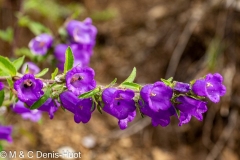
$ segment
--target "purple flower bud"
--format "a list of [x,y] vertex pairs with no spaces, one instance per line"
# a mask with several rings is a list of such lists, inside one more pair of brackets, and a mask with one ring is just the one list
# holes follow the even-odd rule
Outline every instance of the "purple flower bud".
[[36,74],[40,72],[40,69],[35,63],[31,62],[27,62],[23,64],[25,65],[22,66],[22,72],[23,74],[26,70],[27,66],[28,66],[29,73],[32,74]]
[[223,77],[218,73],[214,73],[216,74],[207,74],[205,78],[206,79],[200,79],[195,82],[192,87],[192,90],[196,95],[201,96],[207,96],[211,101],[215,103],[219,102],[221,96],[225,95],[226,91],[226,87],[222,84],[223,82]]
[[21,115],[23,119],[28,119],[34,122],[38,122],[41,118],[42,116],[42,112],[36,109],[35,110],[31,110],[25,107],[24,103],[23,102],[19,100],[16,104],[12,106],[12,110],[16,113]]
[[202,113],[205,113],[207,110],[206,102],[189,97],[185,96],[180,96],[175,99],[179,102],[181,103],[177,105],[176,104],[176,108],[180,110],[180,116],[179,121],[180,119],[179,126],[181,126],[183,124],[188,123],[190,121],[191,117],[192,116],[196,117],[198,120],[202,121],[203,119]]
[[81,122],[86,123],[90,120],[92,112],[93,112],[92,107],[92,100],[90,98],[86,99],[78,99],[78,97],[73,94],[73,93],[69,91],[66,91],[60,94],[60,99],[63,106],[66,109],[74,114],[74,120],[76,123],[80,123]]
[[12,130],[12,126],[1,126],[0,124],[0,140],[5,140],[9,142],[9,143],[12,142],[12,136],[11,138]]
[[4,85],[1,81],[0,84],[0,91],[4,89]]
[[128,117],[124,119],[119,120],[118,124],[121,130],[122,129],[123,130],[127,128],[129,122],[133,121],[136,116],[136,110],[133,112],[129,113]]
[[54,113],[59,109],[57,108],[61,105],[59,103],[55,101],[51,98],[48,98],[46,102],[40,107],[39,106],[38,110],[46,112],[48,112],[50,120],[51,119],[53,119],[54,115]]
[[140,95],[145,103],[147,103],[150,108],[154,111],[157,112],[160,110],[168,110],[172,105],[170,100],[171,100],[173,92],[172,88],[171,88],[163,83],[164,82],[157,82],[152,85],[152,84],[145,85],[142,89],[141,88]]
[[96,27],[92,25],[92,22],[90,18],[87,18],[82,22],[74,20],[69,21],[66,27],[66,29],[68,33],[72,38],[74,42],[76,42],[80,44],[84,44],[93,45],[95,44],[95,40],[97,32],[97,31]]
[[185,93],[189,91],[190,91],[190,84],[186,83],[178,82],[174,82],[174,88],[173,89],[180,92]]
[[58,63],[58,67],[61,71],[62,70],[64,69],[65,57],[65,52],[69,45],[71,48],[73,53],[74,59],[74,66],[78,66],[77,65],[81,67],[85,67],[89,65],[90,59],[90,55],[91,53],[85,49],[84,49],[83,45],[77,44],[65,45],[67,44],[59,44],[55,47],[54,54],[56,58],[59,62]]
[[26,74],[20,79],[16,81],[15,81],[14,85],[14,89],[17,91],[17,95],[20,100],[24,102],[32,102],[38,100],[43,94],[42,87],[43,89],[43,84],[41,80],[37,79],[35,79],[34,75],[30,74]]
[[169,126],[170,121],[170,117],[175,114],[176,114],[175,110],[172,105],[166,110],[161,110],[161,109],[157,112],[156,112],[149,107],[148,102],[145,102],[140,100],[139,103],[140,107],[140,111],[145,115],[149,116],[152,120],[152,125],[155,127],[159,125],[161,125],[163,127],[167,126],[168,124]]
[[34,54],[41,55],[45,55],[50,47],[52,46],[53,38],[51,35],[45,34],[40,34],[29,42],[29,47],[32,53]]
[[102,94],[102,98],[105,105],[104,104],[103,110],[113,116],[119,119],[119,125],[121,129],[125,129],[127,127],[127,123],[131,121],[132,121],[135,116],[136,113],[132,113],[136,110],[134,99],[133,101],[134,93],[133,91],[128,89],[124,90],[119,90],[115,88],[108,88],[104,90]]
[[67,88],[71,91],[77,96],[78,96],[83,93],[94,89],[95,87],[96,89],[96,82],[94,79],[95,73],[93,69],[88,67],[84,68],[79,67],[81,66],[77,66],[71,69],[71,70],[67,72],[66,77],[66,84]]

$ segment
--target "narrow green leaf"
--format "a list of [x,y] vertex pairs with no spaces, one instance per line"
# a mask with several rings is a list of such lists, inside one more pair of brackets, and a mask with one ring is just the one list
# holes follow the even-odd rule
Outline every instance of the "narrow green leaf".
[[117,78],[115,78],[110,84],[105,87],[106,88],[112,87],[112,86],[116,84]]
[[135,90],[139,91],[142,87],[142,86],[136,83],[126,82],[125,82],[121,84],[121,87],[125,87],[126,88]]
[[38,78],[43,76],[47,73],[49,69],[47,68],[44,69],[39,73],[34,76],[37,77],[38,77]]
[[72,51],[70,47],[68,47],[65,53],[65,59],[64,68],[64,72],[65,74],[68,70],[72,69],[74,63],[74,59]]
[[127,82],[133,82],[136,76],[136,67],[134,67],[130,75],[129,76],[120,86],[124,83]]
[[17,72],[13,64],[11,64],[13,63],[9,61],[9,59],[2,56],[0,56],[0,67],[3,72],[7,73],[12,76],[15,76]]
[[23,56],[17,59],[12,62],[17,72],[19,70],[23,63],[25,58],[25,56]]
[[50,88],[47,88],[47,89],[42,97],[37,101],[30,107],[31,110],[36,109],[42,106],[47,100],[50,96],[50,92],[51,92]]
[[80,98],[88,98],[93,96],[101,91],[100,88],[95,88],[95,89],[88,92],[84,93],[83,94],[78,97]]
[[4,95],[4,90],[1,90],[0,93],[0,108],[2,105],[4,100],[5,94]]
[[161,81],[166,85],[171,87],[172,85],[172,83],[165,79],[161,78]]
[[58,69],[57,67],[51,75],[51,78],[53,81],[58,73]]
[[24,73],[24,74],[28,74],[29,72],[29,68],[27,64],[25,72]]

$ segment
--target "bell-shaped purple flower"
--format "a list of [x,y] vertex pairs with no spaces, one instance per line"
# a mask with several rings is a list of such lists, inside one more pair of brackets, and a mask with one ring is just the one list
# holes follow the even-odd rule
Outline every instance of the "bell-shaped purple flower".
[[47,34],[40,34],[29,42],[29,47],[32,53],[38,55],[45,55],[50,47],[52,46],[53,38],[51,35]]
[[50,120],[51,119],[53,119],[54,115],[54,113],[58,110],[58,106],[60,106],[60,105],[56,100],[55,102],[52,98],[48,98],[46,102],[41,106],[38,108],[39,111],[48,112]]
[[161,125],[163,127],[168,126],[170,122],[170,118],[171,116],[176,114],[175,110],[172,105],[166,110],[161,110],[161,109],[156,112],[150,108],[148,102],[145,102],[141,100],[139,100],[140,110],[143,114],[151,118],[152,121],[152,125],[155,127],[159,125]]
[[30,110],[29,108],[25,107],[25,104],[21,101],[19,100],[16,104],[12,106],[12,109],[15,113],[20,114],[23,119],[28,119],[34,122],[38,122],[41,118],[42,116],[42,112],[36,109],[34,110]]
[[5,140],[9,142],[10,144],[12,141],[12,136],[11,138],[12,130],[12,126],[1,126],[0,124],[0,140]]
[[190,121],[191,117],[192,116],[196,117],[200,122],[201,120],[202,122],[203,118],[202,114],[206,112],[207,110],[206,102],[199,100],[186,96],[180,96],[176,98],[177,99],[175,100],[181,104],[177,104],[176,107],[179,111],[180,109],[179,126],[181,126],[183,124],[188,123]]
[[29,73],[32,74],[36,74],[40,72],[40,68],[34,63],[32,62],[27,62],[23,64],[22,68],[22,72],[23,74],[26,70],[27,66],[28,66]]
[[96,27],[92,25],[92,20],[90,18],[86,18],[83,22],[75,20],[73,20],[69,21],[66,27],[66,29],[68,33],[74,42],[81,44],[89,45],[94,46],[95,42],[95,38],[96,38],[97,31]]
[[66,84],[67,88],[71,91],[77,96],[78,96],[83,93],[94,89],[96,86],[96,82],[94,79],[95,73],[93,69],[88,67],[84,68],[80,67],[81,66],[77,66],[71,69],[71,70],[67,72],[66,77]]
[[132,121],[135,116],[134,113],[135,115],[134,111],[136,110],[135,103],[133,99],[134,95],[134,93],[133,91],[128,89],[124,90],[120,90],[115,88],[108,88],[104,90],[102,94],[102,98],[105,105],[104,104],[103,110],[109,114],[115,117],[119,120],[119,125],[121,129],[125,129],[127,126],[127,122],[128,122]]
[[148,84],[143,87],[140,92],[140,95],[145,103],[147,103],[150,108],[154,111],[157,112],[160,110],[167,110],[172,106],[171,101],[172,96],[173,92],[172,88],[171,88],[163,83],[164,82],[157,82],[153,84]]
[[223,82],[223,77],[218,73],[214,73],[216,74],[207,74],[205,78],[204,79],[200,79],[196,80],[196,81],[192,86],[192,90],[196,95],[201,96],[207,96],[211,101],[215,103],[219,102],[221,96],[225,95],[226,91],[226,87],[222,84]]
[[123,130],[127,128],[129,122],[133,121],[136,116],[136,110],[134,111],[130,113],[129,113],[128,117],[124,119],[120,119],[118,122],[118,124],[121,130],[122,129]]
[[90,120],[92,112],[93,112],[94,108],[92,108],[92,101],[90,98],[84,99],[78,99],[78,97],[73,94],[73,93],[69,91],[66,91],[60,94],[60,99],[63,106],[66,109],[74,114],[74,120],[76,123],[80,123],[81,122],[86,123]]
[[74,67],[78,65],[78,66],[83,67],[85,67],[89,65],[90,61],[90,55],[91,53],[82,46],[84,45],[76,44],[70,44],[72,45],[63,44],[59,44],[55,47],[54,52],[54,54],[56,58],[58,61],[58,67],[61,71],[62,70],[64,69],[65,57],[65,52],[69,45],[71,47],[73,53],[74,59]]
[[1,81],[0,84],[0,91],[4,89],[4,85]]
[[190,91],[190,84],[181,82],[176,82],[175,80],[173,89],[180,92],[185,93]]
[[43,84],[41,80],[37,79],[35,79],[34,75],[30,74],[25,74],[22,78],[16,81],[15,81],[14,85],[14,89],[17,91],[17,95],[20,100],[24,102],[32,102],[38,100],[43,94],[42,87],[43,89]]

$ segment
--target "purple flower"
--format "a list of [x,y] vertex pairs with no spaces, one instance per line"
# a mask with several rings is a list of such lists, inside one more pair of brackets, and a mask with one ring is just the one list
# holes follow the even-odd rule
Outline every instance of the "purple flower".
[[0,124],[0,140],[5,140],[9,142],[12,142],[12,136],[11,138],[12,130],[12,126],[1,126]]
[[77,65],[81,67],[85,67],[89,65],[90,59],[90,55],[91,53],[82,46],[84,45],[74,44],[69,45],[63,44],[59,44],[55,47],[54,54],[55,56],[58,61],[58,67],[61,71],[62,70],[64,69],[65,57],[65,52],[68,46],[70,46],[72,50],[74,57],[74,66],[78,66]]
[[93,69],[88,67],[84,68],[80,67],[81,66],[77,66],[71,69],[71,70],[67,72],[66,77],[66,84],[67,88],[71,91],[77,96],[78,96],[83,93],[94,89],[96,86],[96,82],[94,79],[95,73]]
[[4,89],[4,85],[1,81],[0,84],[0,91]]
[[29,47],[32,53],[39,55],[45,55],[50,47],[52,46],[53,38],[51,35],[45,34],[40,34],[29,42]]
[[134,99],[133,101],[134,93],[133,91],[128,89],[124,90],[119,90],[115,88],[108,88],[104,90],[102,94],[102,98],[105,105],[104,104],[103,110],[113,116],[119,119],[119,125],[121,129],[125,129],[127,127],[127,123],[131,121],[132,121],[135,116],[136,113],[134,113],[136,109]]
[[118,124],[121,130],[122,129],[123,130],[127,128],[129,122],[133,121],[136,116],[136,110],[130,113],[129,114],[127,118],[119,120]]
[[17,95],[20,100],[24,102],[32,102],[38,100],[43,94],[42,87],[43,89],[43,84],[41,80],[35,79],[34,75],[30,74],[25,74],[22,78],[16,81],[15,81],[14,85],[14,89],[17,91]]
[[147,103],[150,108],[154,111],[157,112],[160,110],[168,110],[172,105],[170,100],[171,100],[173,92],[172,88],[171,88],[163,83],[164,82],[157,82],[152,85],[152,84],[145,85],[142,89],[141,88],[140,95],[145,103]]
[[74,20],[69,21],[66,27],[66,29],[68,33],[73,40],[75,42],[81,44],[85,44],[89,45],[94,46],[95,42],[95,38],[96,38],[97,31],[96,27],[92,25],[92,20],[89,18],[87,18],[82,22]]
[[225,95],[226,91],[226,87],[222,84],[223,82],[223,77],[218,73],[214,73],[216,74],[207,74],[205,78],[206,79],[200,79],[195,82],[192,87],[192,90],[196,95],[201,96],[207,96],[211,101],[215,103],[219,102],[221,96]]
[[69,91],[66,91],[60,94],[60,99],[63,106],[66,109],[74,114],[74,120],[76,123],[80,123],[81,122],[86,123],[90,120],[91,116],[92,113],[94,109],[92,109],[92,100],[90,98],[84,99],[78,99],[78,97],[73,94],[73,93]]
[[161,110],[161,109],[157,112],[156,112],[150,108],[148,102],[145,102],[140,100],[139,103],[140,107],[140,111],[145,115],[146,115],[150,117],[152,121],[152,125],[155,127],[159,125],[161,125],[163,127],[167,126],[168,124],[169,126],[170,121],[170,117],[175,114],[176,114],[175,110],[172,105],[166,110]]
[[25,107],[25,104],[21,101],[19,100],[16,104],[12,106],[12,110],[16,113],[21,115],[23,119],[28,119],[34,122],[38,122],[41,118],[42,116],[42,112],[36,109],[34,110],[30,110],[30,109]]
[[207,110],[206,102],[189,97],[185,96],[180,96],[175,99],[181,104],[176,105],[176,108],[180,110],[180,116],[179,121],[180,119],[179,126],[181,126],[183,124],[188,123],[190,120],[192,115],[202,122],[203,118],[202,114],[206,112]]
[[24,73],[28,65],[28,67],[29,73],[32,74],[36,74],[40,72],[40,69],[35,63],[31,62],[27,62],[23,64],[25,65],[22,66],[22,73]]
[[173,89],[180,92],[185,93],[189,91],[190,91],[190,84],[186,83],[178,82],[174,82],[174,86]]
[[39,106],[38,110],[46,112],[48,112],[50,120],[51,119],[53,119],[54,115],[54,114],[58,109],[58,105],[60,105],[59,103],[55,101],[51,98],[48,98],[46,102],[40,107]]

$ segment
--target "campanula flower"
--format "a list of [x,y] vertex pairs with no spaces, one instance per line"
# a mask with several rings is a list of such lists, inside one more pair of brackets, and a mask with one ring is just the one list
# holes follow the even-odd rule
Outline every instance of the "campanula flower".
[[45,55],[50,47],[52,46],[53,38],[51,35],[47,34],[41,34],[31,40],[29,43],[29,47],[32,53],[38,55]]
[[94,46],[95,44],[95,40],[97,32],[97,31],[96,27],[92,25],[92,20],[90,18],[86,18],[83,22],[75,20],[73,20],[69,21],[66,27],[67,32],[74,42],[81,44],[89,45]]
[[37,79],[35,79],[34,75],[30,74],[25,74],[23,77],[18,80],[14,82],[14,88],[17,92],[17,95],[20,100],[24,102],[32,102],[38,100],[43,94],[42,87],[43,89],[43,84],[41,80]]
[[202,114],[206,112],[207,110],[206,102],[199,100],[186,96],[180,96],[176,98],[176,101],[180,103],[176,105],[176,107],[179,111],[180,109],[180,116],[179,121],[180,119],[179,126],[181,126],[183,124],[188,123],[190,121],[191,117],[192,116],[196,117],[200,122],[201,120],[202,122],[203,118]]
[[222,84],[223,82],[223,77],[218,73],[214,73],[216,74],[207,74],[204,78],[196,80],[196,81],[192,86],[192,90],[196,95],[201,96],[205,96],[209,98],[212,102],[216,103],[220,101],[220,96],[221,96],[225,95],[226,91],[226,87]]
[[127,123],[132,121],[136,115],[135,110],[136,110],[135,103],[133,99],[134,95],[134,93],[133,91],[128,89],[124,90],[122,90],[114,88],[108,88],[104,90],[102,94],[102,98],[105,105],[104,104],[103,110],[109,114],[117,118],[119,121],[118,123],[121,129],[125,129],[127,127]]
[[148,105],[153,111],[157,112],[160,110],[167,110],[172,106],[171,101],[172,96],[173,92],[172,88],[166,85],[162,82],[157,82],[153,84],[148,84],[143,87],[140,92],[140,95],[144,102],[148,104]]
[[77,66],[71,69],[71,70],[67,72],[66,77],[66,84],[67,88],[71,91],[77,96],[78,96],[83,93],[94,89],[96,86],[96,82],[94,79],[95,73],[93,69],[88,67],[83,68],[79,66]]
[[40,120],[42,116],[42,112],[36,109],[32,110],[28,109],[30,108],[25,107],[25,104],[21,101],[20,100],[14,105],[12,105],[12,109],[15,113],[20,114],[23,119],[28,119],[34,122],[38,122]]
[[23,64],[22,68],[22,72],[23,74],[26,70],[26,69],[28,65],[28,70],[30,74],[36,74],[40,72],[40,68],[34,63],[32,62],[27,62]]
[[86,123],[90,120],[91,116],[92,113],[95,108],[96,107],[92,108],[92,101],[90,98],[84,99],[80,99],[75,95],[71,92],[70,91],[66,91],[60,94],[60,99],[63,106],[66,109],[74,114],[74,120],[76,123],[80,123],[81,122]]
[[4,126],[0,125],[0,140],[5,140],[9,142],[12,142],[12,136],[11,138],[12,130],[12,126]]
[[175,80],[173,89],[180,92],[185,93],[190,91],[190,84],[181,82],[176,82]]
[[169,126],[170,121],[170,117],[175,114],[176,114],[175,110],[172,105],[166,110],[161,110],[161,109],[157,111],[157,112],[151,109],[148,102],[145,102],[141,100],[139,100],[140,110],[143,114],[151,118],[152,122],[152,125],[155,127],[159,125],[161,125],[163,127],[167,126],[168,124]]

